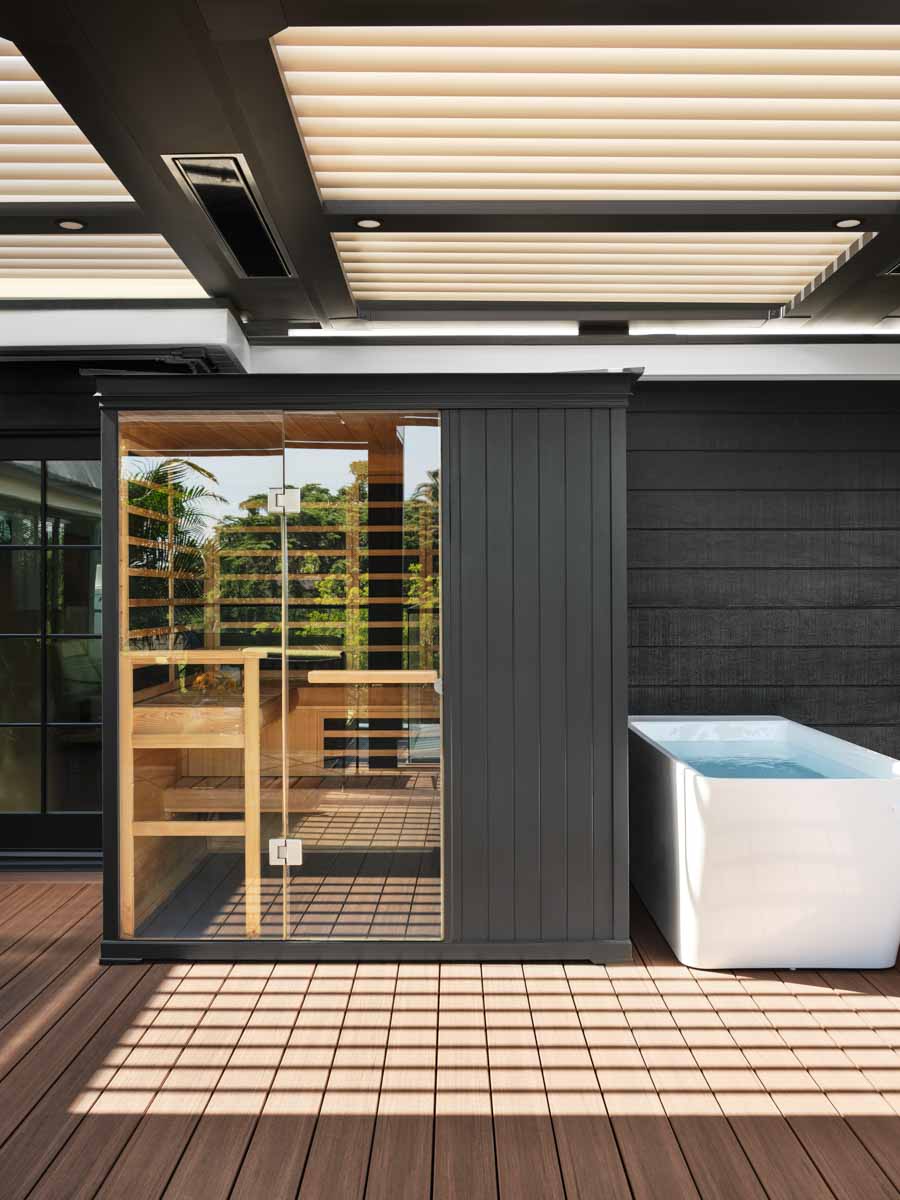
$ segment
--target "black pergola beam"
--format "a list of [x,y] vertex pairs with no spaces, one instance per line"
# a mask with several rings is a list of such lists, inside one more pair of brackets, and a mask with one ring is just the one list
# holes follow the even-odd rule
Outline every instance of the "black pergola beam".
[[283,12],[284,26],[395,25],[615,25],[659,24],[663,25],[848,24],[871,24],[894,23],[897,19],[896,3],[891,0],[859,0],[851,8],[837,0],[756,0],[727,8],[718,0],[632,0],[626,11],[614,6],[601,7],[595,0],[556,0],[551,4],[537,0],[370,0],[280,0],[257,0],[255,14],[245,15],[242,7],[223,3],[219,0],[200,0],[207,14],[218,6],[222,24],[255,20],[258,27],[276,18],[276,11]]
[[133,201],[31,202],[0,202],[0,234],[24,235],[64,233],[56,222],[60,220],[75,220],[83,223],[85,234],[136,234],[159,233],[158,225]]
[[613,304],[597,303],[478,301],[416,301],[406,300],[386,301],[358,301],[359,318],[364,320],[417,321],[498,321],[525,320],[627,321],[631,319],[672,320],[676,315],[680,319],[705,320],[763,320],[780,316],[781,307],[769,304],[754,304],[668,303],[664,302]]
[[836,221],[853,216],[862,220],[859,232],[885,230],[900,218],[900,202],[888,200],[857,202],[814,201],[794,202],[764,201],[675,202],[669,201],[600,202],[480,201],[326,201],[322,206],[331,232],[356,232],[358,219],[380,219],[382,231],[431,233],[450,232],[598,232],[607,231],[768,232],[833,232]]

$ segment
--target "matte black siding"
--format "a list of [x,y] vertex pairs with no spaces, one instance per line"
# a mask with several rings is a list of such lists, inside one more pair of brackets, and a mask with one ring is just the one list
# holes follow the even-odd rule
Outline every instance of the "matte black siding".
[[447,413],[444,420],[448,573],[454,582],[447,623],[446,704],[450,727],[452,893],[449,932],[456,942],[588,941],[627,937],[624,807],[625,626],[624,563],[624,410],[548,408],[535,410],[501,409]]
[[897,384],[728,384],[640,385],[628,415],[628,465],[630,649],[630,711],[634,713],[776,713],[894,755],[900,755],[900,395]]

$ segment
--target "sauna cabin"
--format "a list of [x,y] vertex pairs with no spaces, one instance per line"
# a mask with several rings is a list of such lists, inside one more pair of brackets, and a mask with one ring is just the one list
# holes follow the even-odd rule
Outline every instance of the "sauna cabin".
[[231,380],[141,381],[116,380],[104,401],[105,540],[119,548],[105,559],[106,621],[114,627],[114,754],[107,760],[105,805],[116,834],[104,953],[109,957],[370,956],[449,957],[483,954],[548,957],[573,944],[583,957],[605,959],[625,953],[621,806],[624,765],[624,600],[615,568],[623,553],[624,409],[631,380],[566,377],[566,390],[533,376],[511,395],[490,377],[478,377],[464,398],[409,378],[397,384],[392,406],[357,378],[330,401],[305,382],[252,378],[230,399]]

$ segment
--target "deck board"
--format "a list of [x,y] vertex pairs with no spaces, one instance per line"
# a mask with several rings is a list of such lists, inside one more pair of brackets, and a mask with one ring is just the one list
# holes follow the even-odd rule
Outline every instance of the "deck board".
[[[531,1200],[895,1200],[900,1194],[900,972],[701,972],[679,965],[639,904],[634,905],[635,962],[609,969],[582,964],[165,964],[104,967],[98,963],[99,887],[93,879],[0,881],[0,1174],[4,1200],[259,1200]],[[241,913],[228,885],[219,891],[226,910]],[[360,864],[345,854],[340,862],[352,876]]]

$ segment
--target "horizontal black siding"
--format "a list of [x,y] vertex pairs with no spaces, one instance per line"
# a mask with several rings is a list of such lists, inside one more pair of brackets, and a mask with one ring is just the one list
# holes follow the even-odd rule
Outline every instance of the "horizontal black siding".
[[896,384],[868,384],[851,390],[842,384],[646,384],[638,388],[628,417],[630,710],[634,713],[781,714],[889,754],[900,755],[900,405]]

